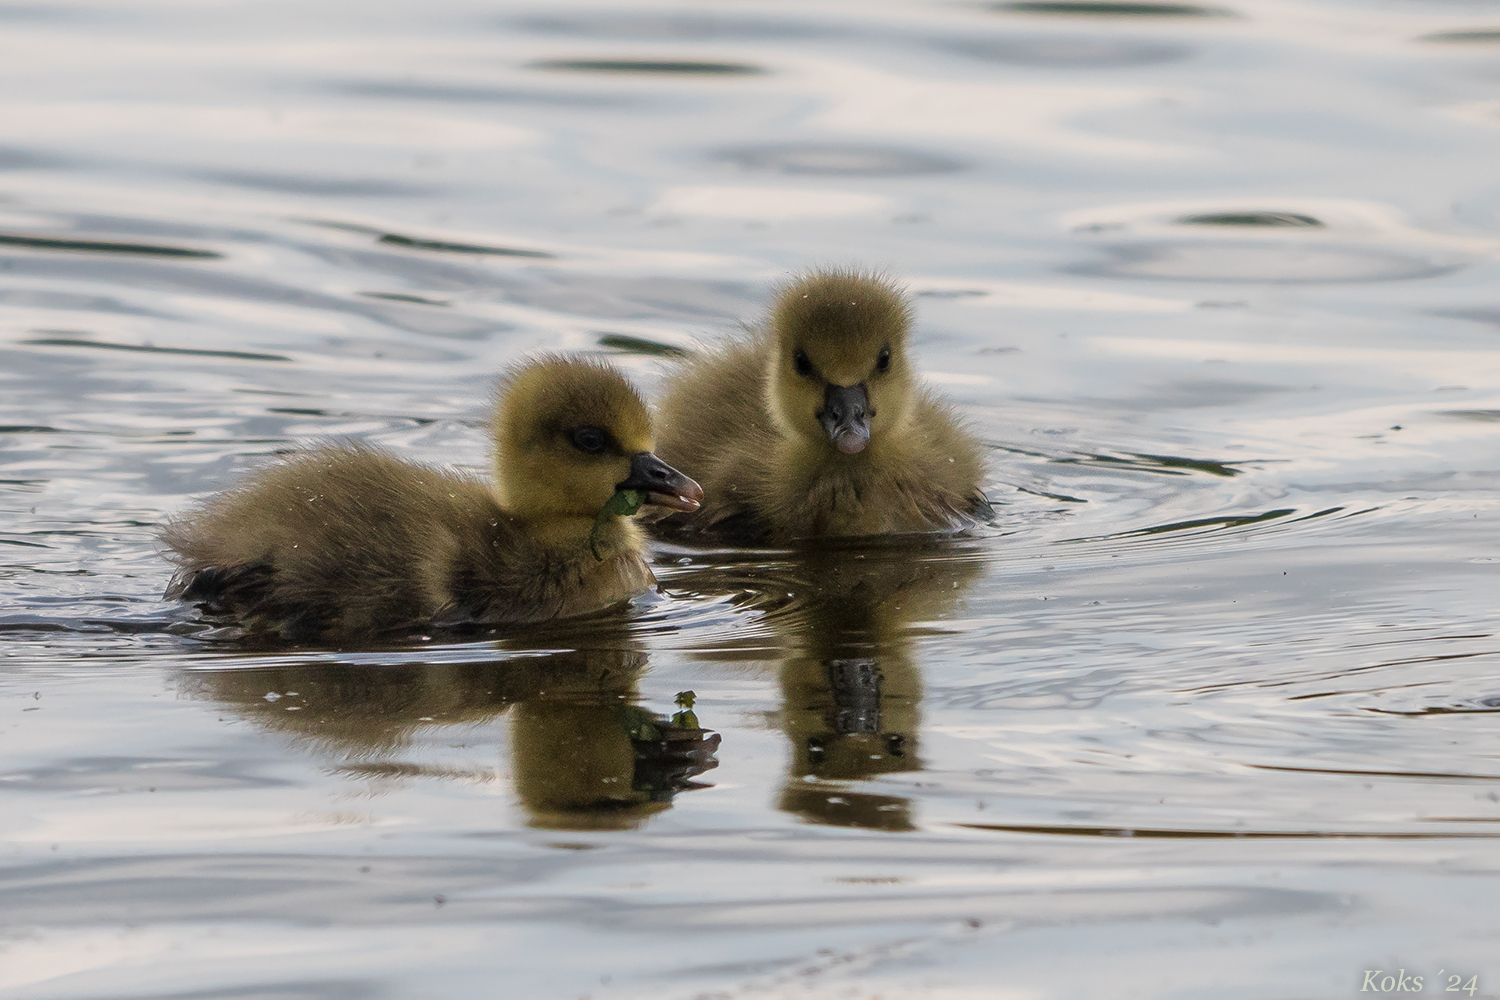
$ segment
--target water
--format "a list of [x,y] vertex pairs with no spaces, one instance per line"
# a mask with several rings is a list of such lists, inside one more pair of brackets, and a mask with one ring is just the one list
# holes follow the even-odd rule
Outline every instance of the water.
[[[1389,973],[1497,991],[1500,649],[1494,626],[1500,541],[1500,300],[1500,14],[1472,2],[997,3],[261,3],[0,4],[0,860],[0,997],[34,998],[799,997],[1344,997]],[[429,461],[484,467],[483,420],[494,372],[537,347],[605,351],[651,389],[676,350],[725,335],[763,309],[770,282],[800,265],[856,261],[890,269],[916,293],[918,362],[989,445],[993,527],[921,547],[852,546],[814,553],[658,548],[660,587],[627,616],[490,639],[362,650],[238,648],[160,595],[169,574],[153,535],[165,517],[276,453],[322,437],[359,436]],[[680,690],[721,742],[670,721]]]

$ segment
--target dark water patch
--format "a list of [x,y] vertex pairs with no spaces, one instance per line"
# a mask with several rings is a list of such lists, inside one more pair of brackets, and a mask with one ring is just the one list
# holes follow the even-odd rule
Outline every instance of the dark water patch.
[[100,11],[80,7],[69,7],[60,5],[0,4],[0,21],[16,21],[63,20],[76,21],[86,18],[93,19]]
[[[0,425],[0,434],[50,433],[60,433],[59,429],[42,425]],[[22,482],[5,480],[0,482]]]
[[398,780],[424,778],[433,778],[449,780],[490,782],[496,779],[495,771],[476,768],[463,769],[441,766],[424,765],[396,762],[367,762],[344,765],[330,769],[332,773],[360,779],[387,780]]
[[1447,417],[1479,422],[1500,422],[1500,410],[1486,409],[1475,409],[1473,410],[1455,410],[1439,411],[1439,415]]
[[[1254,514],[1221,516],[1183,520],[1099,537],[1094,539],[1070,539],[1066,541],[1075,541],[1140,538],[1188,532],[1202,534],[1204,529],[1214,532],[1283,520],[1297,513],[1296,508],[1283,508]],[[1294,518],[1284,523],[1304,522],[1330,516],[1345,511],[1344,507],[1336,506]],[[1349,514],[1368,513],[1369,509]]]
[[392,293],[365,291],[358,293],[365,297],[396,302],[439,307],[449,307],[451,303],[443,301],[405,293]]
[[200,171],[189,175],[202,180],[247,189],[330,197],[417,197],[433,194],[432,188],[398,182],[360,178],[337,178],[239,171]]
[[1416,643],[1421,644],[1444,641],[1454,641],[1492,638],[1495,633],[1487,632],[1477,632],[1464,634],[1446,634],[1432,635],[1424,634],[1413,637],[1406,637],[1394,639],[1383,639],[1379,641],[1370,643],[1352,643],[1346,648],[1370,648],[1394,645],[1400,645]]
[[1422,42],[1446,44],[1500,44],[1500,29],[1464,29],[1430,33],[1419,37],[1417,41]]
[[687,60],[586,59],[571,60],[557,59],[536,61],[528,65],[532,68],[575,72],[683,76],[732,76],[761,75],[768,71],[754,64]]
[[586,37],[640,40],[735,40],[804,38],[820,37],[835,33],[832,27],[790,21],[692,13],[637,13],[606,11],[596,11],[581,15],[536,15],[519,18],[508,23],[520,29],[540,33]]
[[35,346],[69,347],[173,355],[212,357],[242,360],[289,362],[292,358],[282,355],[252,352],[166,347],[112,343],[76,337],[46,337],[23,340],[18,343]]
[[1290,284],[1341,283],[1417,280],[1452,274],[1471,266],[1472,260],[1454,255],[1430,257],[1379,248],[1342,245],[1268,242],[1165,242],[1128,244],[1104,247],[1105,261],[1064,267],[1063,272],[1098,277],[1199,282]]
[[536,250],[415,238],[393,233],[385,233],[378,237],[378,243],[405,248],[436,252],[544,259],[556,259],[554,254]]
[[22,541],[16,539],[0,538],[0,545],[7,545],[21,547],[48,549],[53,547],[42,543]]
[[543,259],[555,259],[555,255],[537,250],[442,240],[435,240],[413,237],[359,224],[315,219],[299,220],[321,228],[373,236],[378,244],[436,252],[489,256],[521,257]]
[[1174,221],[1181,225],[1276,228],[1324,228],[1325,224],[1316,218],[1305,214],[1286,212],[1232,212],[1198,214],[1181,217]]
[[1017,486],[1015,488],[1018,492],[1066,503],[1075,503],[1080,504],[1089,503],[1086,499]]
[[327,84],[324,89],[352,96],[371,98],[456,103],[530,104],[555,106],[610,107],[633,103],[635,99],[621,95],[607,95],[540,91],[532,89],[459,84],[381,81],[347,81]]
[[[989,295],[988,291],[981,289],[929,289],[915,292],[916,297],[930,298],[942,300],[985,297]],[[1019,350],[1013,347],[1004,347],[1000,348],[981,348],[981,353],[1005,353]]]
[[1427,706],[1420,709],[1404,710],[1367,707],[1365,711],[1375,714],[1395,716],[1416,717],[1460,715],[1493,715],[1500,712],[1500,704],[1495,704],[1496,699],[1484,699],[1479,702],[1479,706]]
[[1500,326],[1500,309],[1480,308],[1472,308],[1468,309],[1445,309],[1433,310],[1430,315],[1446,318],[1459,319],[1491,325]]
[[1320,840],[1343,839],[1399,840],[1497,839],[1500,833],[1380,831],[1334,831],[1306,830],[1294,831],[1182,829],[1111,826],[1077,826],[1069,825],[953,823],[959,828],[996,832],[1084,837],[1181,839],[1278,839],[1309,839]]
[[1429,780],[1500,781],[1500,773],[1491,775],[1456,772],[1389,770],[1339,768],[1325,768],[1279,765],[1245,764],[1244,766],[1260,770],[1296,773],[1341,775],[1361,777],[1390,777]]
[[442,418],[346,411],[337,411],[320,408],[270,407],[265,412],[276,414],[346,420],[354,419],[365,420],[402,421],[418,426],[428,426],[442,422]]
[[197,259],[221,259],[223,255],[216,252],[193,248],[109,241],[81,240],[13,234],[0,234],[0,247],[9,246],[29,249],[86,253],[146,256]]
[[953,40],[941,43],[944,49],[986,61],[1018,66],[1078,69],[1097,68],[1116,68],[1162,64],[1181,61],[1192,55],[1194,50],[1189,46],[1121,37],[1023,36],[1003,38]]
[[1116,2],[1109,0],[1012,0],[990,5],[991,10],[1013,13],[1084,17],[1115,18],[1171,19],[1238,17],[1237,13],[1227,8],[1184,3]]
[[965,168],[965,164],[957,160],[933,154],[892,147],[826,143],[798,143],[760,146],[735,147],[718,151],[711,155],[714,160],[731,163],[744,169],[773,171],[786,174],[841,176],[911,176],[959,171]]
[[[1193,472],[1201,472],[1218,477],[1231,478],[1242,474],[1244,470],[1237,468],[1240,463],[1230,464],[1211,460],[1128,452],[1125,457],[1100,453],[1084,453],[1048,459],[1054,464],[1103,466],[1116,469],[1148,472],[1166,475],[1188,475]],[[1005,446],[1002,450],[1017,451]],[[1037,452],[1022,452],[1039,456]]]
[[627,353],[661,357],[685,357],[693,353],[688,349],[678,346],[624,334],[603,334],[599,340],[600,346]]
[[[41,169],[54,170],[67,166],[67,161],[61,157],[46,153],[16,147],[0,146],[0,171]],[[0,21],[5,16],[0,12]]]
[[1217,530],[1242,527],[1283,519],[1296,513],[1296,508],[1284,508],[1253,514],[1219,516],[1184,520],[1122,532],[1062,540],[1069,543],[1092,542],[1131,539],[1186,532],[1198,532],[1202,529]]

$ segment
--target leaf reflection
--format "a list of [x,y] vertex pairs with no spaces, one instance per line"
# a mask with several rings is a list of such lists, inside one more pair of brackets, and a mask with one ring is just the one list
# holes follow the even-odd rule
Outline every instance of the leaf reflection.
[[601,648],[519,655],[467,663],[326,661],[182,672],[179,685],[194,698],[209,700],[317,755],[333,758],[335,772],[375,782],[398,783],[435,778],[472,781],[496,780],[485,768],[417,763],[407,759],[421,732],[438,727],[470,727],[508,714],[513,786],[530,825],[541,828],[579,830],[631,829],[666,808],[679,791],[703,786],[691,779],[715,766],[719,735],[701,728],[679,725],[636,704],[636,683],[647,662],[644,653],[628,648]]

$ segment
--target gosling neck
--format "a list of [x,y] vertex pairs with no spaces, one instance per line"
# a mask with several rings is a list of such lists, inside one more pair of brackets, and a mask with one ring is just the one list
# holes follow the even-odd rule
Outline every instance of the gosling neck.
[[543,545],[565,554],[570,558],[587,558],[588,562],[603,561],[640,551],[644,540],[641,531],[630,518],[607,514],[602,520],[575,516],[560,516],[534,519],[525,522],[528,534]]

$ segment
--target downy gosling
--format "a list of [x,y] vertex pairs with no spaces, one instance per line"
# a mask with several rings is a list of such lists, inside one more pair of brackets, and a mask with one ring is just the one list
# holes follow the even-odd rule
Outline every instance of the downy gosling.
[[165,596],[197,602],[212,615],[235,619],[248,634],[293,642],[367,639],[441,625],[529,623],[599,611],[644,591],[655,580],[643,557],[644,536],[629,517],[645,502],[685,513],[699,508],[703,495],[699,485],[656,457],[649,412],[637,392],[616,370],[600,362],[548,355],[522,365],[503,378],[492,422],[494,481],[406,462],[383,450],[354,442],[328,445],[288,458],[169,523],[161,535],[179,569]]
[[766,325],[749,336],[689,362],[670,382],[658,415],[662,457],[701,479],[710,499],[696,514],[675,514],[659,524],[662,531],[680,536],[707,535],[726,540],[780,544],[802,539],[932,531],[962,526],[989,513],[980,489],[983,461],[980,447],[945,406],[920,385],[906,354],[912,312],[902,292],[884,277],[847,270],[823,270],[798,277],[779,290]]

